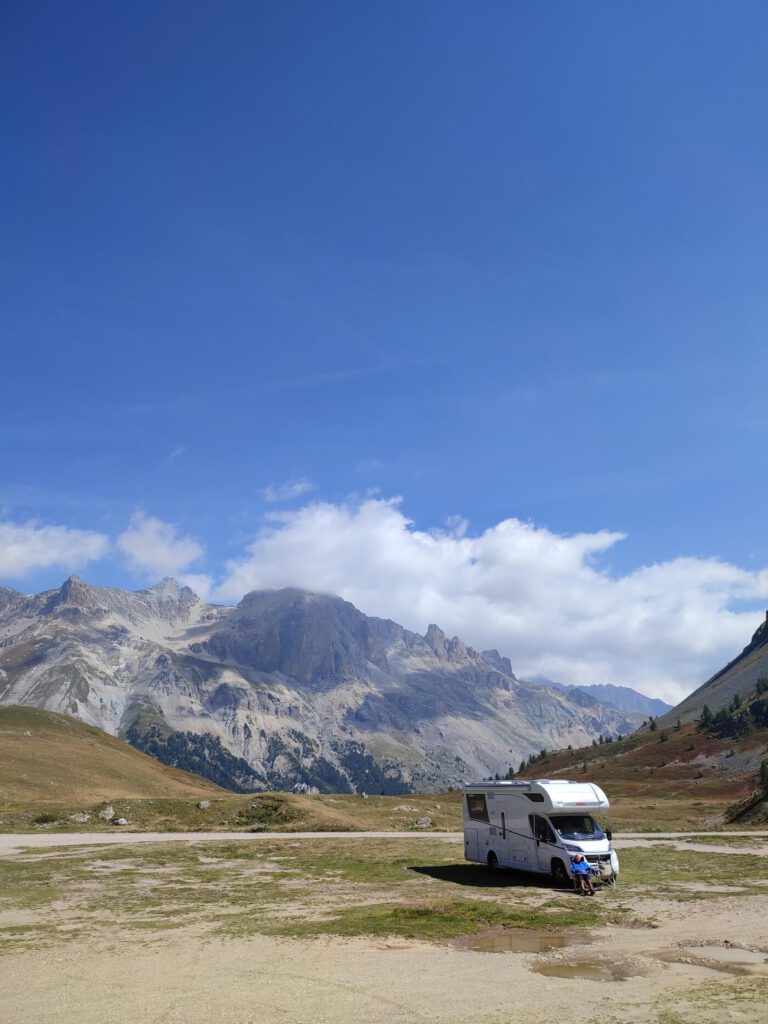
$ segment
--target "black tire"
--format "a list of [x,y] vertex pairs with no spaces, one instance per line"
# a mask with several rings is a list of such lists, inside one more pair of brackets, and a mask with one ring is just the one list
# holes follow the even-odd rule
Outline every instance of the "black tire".
[[493,874],[499,870],[499,865],[498,858],[495,852],[491,851],[487,857],[487,867]]
[[551,864],[551,872],[554,883],[556,887],[563,888],[567,887],[571,885],[571,879],[561,859],[557,858],[553,858]]

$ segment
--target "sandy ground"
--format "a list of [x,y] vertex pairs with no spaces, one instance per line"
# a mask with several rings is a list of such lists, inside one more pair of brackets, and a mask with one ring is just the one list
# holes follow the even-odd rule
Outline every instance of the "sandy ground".
[[352,838],[389,839],[444,839],[454,841],[464,838],[462,833],[411,832],[395,831],[356,832],[345,831],[341,832],[263,832],[253,833],[233,832],[113,833],[58,833],[0,834],[0,856],[9,854],[24,848],[35,849],[56,847],[109,845],[122,843],[232,841],[258,842],[265,840],[334,839],[348,840]]
[[[719,895],[716,901],[671,902],[659,897],[627,898],[638,917],[656,919],[657,928],[610,927],[593,934],[591,942],[542,954],[477,952],[407,940],[337,939],[214,938],[187,928],[148,940],[138,935],[76,940],[50,948],[13,952],[0,959],[0,1019],[6,1024],[289,1024],[375,1024],[430,1022],[437,1024],[530,1024],[556,1020],[563,1024],[720,1024],[731,1021],[758,1024],[768,1022],[768,965],[726,967],[701,945],[711,944],[738,958],[738,948],[768,953],[768,893]],[[537,965],[582,963],[614,970],[614,980],[548,977],[534,972]],[[10,855],[11,845],[44,847],[81,841],[83,836],[2,836],[4,852]],[[151,841],[149,836],[91,835],[90,843]],[[212,836],[172,835],[153,838],[202,841]]]
[[[663,1020],[662,1012],[674,1008],[682,1021],[736,1021],[764,1024],[768,1014],[763,995],[732,1001],[728,990],[745,979],[710,972],[707,959],[680,953],[680,943],[737,941],[741,945],[766,946],[765,920],[768,898],[758,908],[735,899],[714,923],[707,905],[688,905],[680,917],[653,930],[606,929],[594,945],[572,947],[550,955],[479,953],[423,943],[356,939],[287,940],[256,937],[245,940],[206,940],[178,933],[162,944],[120,943],[98,947],[84,943],[58,951],[24,952],[2,960],[0,979],[0,1015],[7,1024],[280,1024],[383,1024],[420,1021],[468,1024],[557,1020],[564,1022],[654,1022]],[[531,970],[536,964],[570,960],[621,966],[625,980],[601,981],[542,977]],[[721,991],[725,1007],[712,998],[701,1006],[703,980]],[[674,970],[665,960],[671,956],[687,962]],[[762,967],[744,969],[765,977]]]

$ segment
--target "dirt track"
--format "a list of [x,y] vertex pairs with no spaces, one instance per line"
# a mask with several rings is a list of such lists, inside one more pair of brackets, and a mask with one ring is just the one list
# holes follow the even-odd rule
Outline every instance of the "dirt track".
[[124,843],[169,842],[245,841],[316,839],[345,839],[355,838],[372,839],[444,839],[454,841],[462,839],[462,833],[411,832],[393,831],[349,832],[284,832],[203,832],[135,833],[122,832],[70,833],[0,834],[0,856],[25,848],[34,849],[71,846],[94,846]]
[[[405,832],[401,831],[325,832],[250,832],[207,832],[131,833],[125,832],[0,834],[0,857],[25,848],[32,849],[63,847],[164,842],[247,841],[315,839],[399,839],[460,841],[464,835],[460,832]],[[768,855],[768,831],[730,831],[726,832],[704,832],[626,833],[615,837],[615,847],[652,847],[656,841],[670,842],[677,848],[713,853]],[[690,841],[688,837],[719,837],[753,837],[756,841],[752,847],[739,846],[699,844]]]

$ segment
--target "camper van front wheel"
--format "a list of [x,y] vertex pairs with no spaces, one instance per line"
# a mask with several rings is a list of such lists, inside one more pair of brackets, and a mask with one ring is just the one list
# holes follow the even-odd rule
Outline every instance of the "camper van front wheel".
[[494,851],[490,851],[487,857],[487,865],[489,870],[493,872],[497,871],[499,867],[499,864],[497,856]]
[[564,887],[568,886],[570,882],[570,878],[563,862],[558,858],[553,858],[551,864],[551,872],[555,885],[559,887]]

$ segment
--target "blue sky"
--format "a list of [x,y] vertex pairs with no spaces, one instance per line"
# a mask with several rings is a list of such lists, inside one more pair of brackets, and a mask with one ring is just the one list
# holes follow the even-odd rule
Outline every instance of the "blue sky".
[[[238,584],[330,586],[418,629],[432,613],[469,639],[495,640],[528,668],[615,682],[651,647],[672,660],[635,678],[636,684],[689,687],[747,641],[768,599],[765,511],[768,220],[767,9],[764,4],[666,3],[187,3],[5,3],[0,12],[0,178],[4,200],[0,252],[0,342],[3,352],[0,469],[0,582],[25,590],[57,585],[72,567],[94,582],[140,587],[168,567],[221,599],[236,600]],[[296,531],[349,530],[366,498],[401,541],[443,533],[463,552],[508,520],[528,525],[515,541],[624,534],[578,555],[598,585],[631,583],[639,570],[672,564],[664,583],[624,609],[643,644],[624,659],[594,637],[547,660],[547,588],[542,585],[541,621],[484,629],[484,610],[500,600],[520,619],[519,594],[484,591],[481,610],[446,603],[446,556],[437,549],[427,591],[408,604],[414,581],[405,574],[399,604],[379,565],[359,554],[364,580],[319,569],[300,542],[292,562],[284,548]],[[717,636],[692,665],[643,628],[651,604],[656,624],[668,616]],[[698,581],[693,606],[687,581],[672,612],[660,601],[686,564]],[[570,637],[583,628],[576,599],[551,617]],[[714,584],[701,567],[732,569],[738,583]],[[257,543],[260,571],[240,572]],[[581,590],[570,576],[548,586]]]

